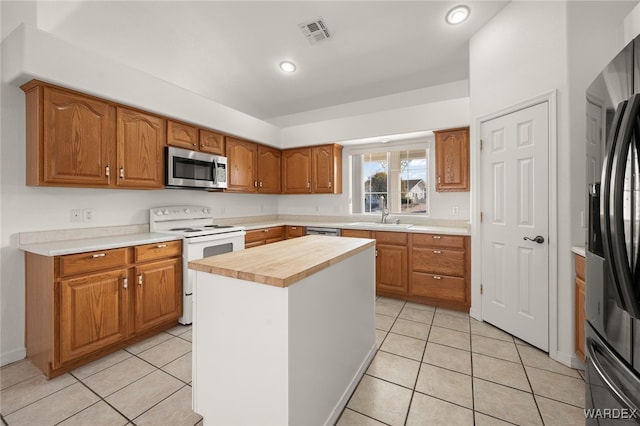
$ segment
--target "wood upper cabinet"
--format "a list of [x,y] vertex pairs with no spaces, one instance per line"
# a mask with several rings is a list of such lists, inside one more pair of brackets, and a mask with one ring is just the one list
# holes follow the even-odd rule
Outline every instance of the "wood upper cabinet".
[[312,193],[342,193],[342,146],[334,144],[328,145],[316,146],[312,148]]
[[219,133],[214,132],[209,130],[201,129],[199,131],[199,151],[208,153],[225,156],[225,136]]
[[283,151],[282,180],[282,193],[293,194],[311,193],[311,148],[305,148],[289,149]]
[[222,134],[206,129],[201,129],[195,126],[171,120],[167,120],[167,145],[185,149],[198,151],[218,155],[225,155],[225,138]]
[[128,299],[125,284],[128,272],[126,268],[111,271],[86,275],[62,280],[60,284],[60,314],[59,318],[60,336],[60,355],[59,364],[71,361],[111,345],[125,339],[127,335]]
[[282,152],[278,149],[262,145],[258,145],[258,177],[257,175],[258,184],[257,191],[263,193],[281,193],[281,162]]
[[342,146],[334,144],[283,150],[282,180],[283,184],[283,193],[293,194],[314,193],[342,193]]
[[164,118],[120,106],[110,102],[34,80],[22,86],[26,95],[27,185],[87,187],[157,189],[164,188],[164,171],[163,148],[166,138]]
[[228,174],[228,184],[227,191],[231,192],[268,193],[281,193],[281,150],[249,141],[226,137],[226,150]]
[[42,85],[32,82],[22,87],[26,94],[26,116],[27,164],[26,175],[27,185],[78,186],[106,187],[110,186],[109,171],[115,162],[113,149],[114,137],[115,110],[112,105],[95,98]]
[[118,170],[117,183],[118,187],[141,188],[164,188],[164,172],[163,149],[165,137],[165,120],[159,117],[130,109],[117,107],[117,154]]
[[167,120],[167,145],[185,149],[194,150],[198,149],[199,132],[197,127],[182,123],[170,120]]
[[436,191],[470,191],[469,142],[469,128],[454,129],[438,131],[434,131],[435,137],[436,173]]
[[227,137],[226,142],[226,150],[228,174],[228,182],[227,191],[234,192],[257,192],[257,159],[258,149],[257,144],[248,141]]

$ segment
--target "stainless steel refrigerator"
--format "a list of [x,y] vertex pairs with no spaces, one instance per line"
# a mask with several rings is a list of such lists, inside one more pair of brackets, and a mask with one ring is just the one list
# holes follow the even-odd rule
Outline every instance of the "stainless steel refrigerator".
[[587,89],[587,169],[589,225],[586,252],[586,389],[585,412],[587,424],[602,424],[640,423],[640,299],[640,66],[640,37],[618,54]]

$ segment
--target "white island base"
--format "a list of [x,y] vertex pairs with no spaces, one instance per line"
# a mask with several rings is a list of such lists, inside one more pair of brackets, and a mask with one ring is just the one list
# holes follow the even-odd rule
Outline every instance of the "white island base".
[[340,260],[290,285],[282,287],[198,271],[194,291],[193,354],[193,409],[203,416],[204,425],[326,425],[335,423],[375,353],[375,247],[369,244],[365,249]]

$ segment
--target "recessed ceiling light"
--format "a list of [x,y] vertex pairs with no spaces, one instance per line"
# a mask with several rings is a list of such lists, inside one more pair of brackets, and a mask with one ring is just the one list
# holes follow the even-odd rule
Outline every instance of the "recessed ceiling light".
[[293,62],[289,61],[282,61],[279,65],[282,71],[286,72],[287,73],[291,73],[295,71],[296,70],[296,66]]
[[470,9],[466,6],[462,5],[459,5],[450,10],[447,14],[446,19],[448,23],[453,25],[461,23],[467,19],[470,13]]

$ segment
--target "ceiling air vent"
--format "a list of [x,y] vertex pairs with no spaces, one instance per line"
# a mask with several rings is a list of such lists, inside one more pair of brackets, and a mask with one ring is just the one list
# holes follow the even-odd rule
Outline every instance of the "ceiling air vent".
[[298,25],[307,39],[311,44],[315,44],[319,42],[327,39],[331,37],[331,35],[325,23],[321,17]]

